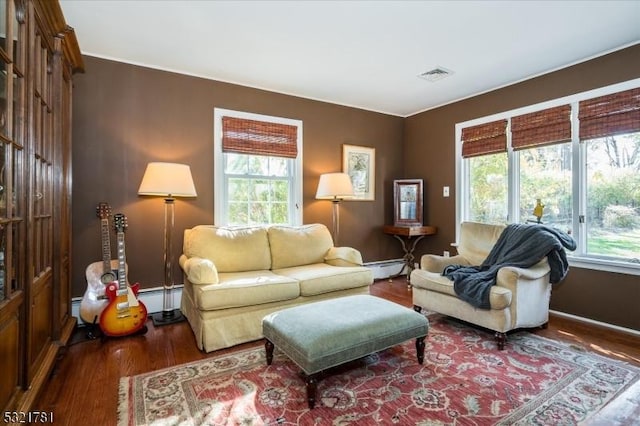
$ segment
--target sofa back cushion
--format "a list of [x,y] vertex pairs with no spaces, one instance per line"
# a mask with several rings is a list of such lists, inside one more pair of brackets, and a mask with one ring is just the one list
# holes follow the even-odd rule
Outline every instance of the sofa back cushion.
[[300,226],[271,226],[268,230],[269,241],[271,249],[272,270],[324,262],[324,258],[333,244],[331,235],[327,227],[321,224],[311,224]]
[[200,225],[190,229],[185,230],[183,247],[184,253],[187,257],[198,257],[211,260],[215,265],[217,271],[221,273],[260,270],[269,270],[271,265],[271,259],[266,227],[220,227],[205,225]]
[[480,265],[486,258],[498,239],[506,225],[496,225],[472,222],[463,222],[461,225],[461,234],[458,249],[458,253],[467,259],[474,266]]

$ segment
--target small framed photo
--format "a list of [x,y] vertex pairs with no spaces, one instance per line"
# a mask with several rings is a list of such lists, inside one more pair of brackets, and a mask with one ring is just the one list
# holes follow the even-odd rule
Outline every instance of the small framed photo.
[[401,180],[394,180],[394,226],[423,226],[423,179],[403,179]]
[[343,172],[348,174],[351,178],[354,189],[355,196],[350,200],[364,200],[368,201],[375,200],[375,148],[343,144]]

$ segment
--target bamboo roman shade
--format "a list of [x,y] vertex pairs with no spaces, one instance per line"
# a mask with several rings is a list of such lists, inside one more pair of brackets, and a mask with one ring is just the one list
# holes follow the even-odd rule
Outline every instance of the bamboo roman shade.
[[226,116],[222,118],[222,148],[223,152],[231,152],[258,155],[265,155],[292,158],[297,158],[297,126]]
[[586,100],[579,102],[580,139],[584,140],[640,131],[640,87],[629,90]]
[[462,154],[463,158],[467,158],[476,156],[503,152],[507,152],[506,133],[507,120],[499,120],[492,122],[483,124],[462,129]]
[[571,141],[571,105],[563,105],[547,109],[514,117],[511,120],[511,146],[516,150]]

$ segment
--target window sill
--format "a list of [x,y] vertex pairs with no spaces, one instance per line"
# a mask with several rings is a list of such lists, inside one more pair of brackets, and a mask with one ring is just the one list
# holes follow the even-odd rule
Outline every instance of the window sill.
[[640,264],[636,264],[625,262],[617,262],[609,260],[599,259],[586,257],[568,256],[570,266],[580,268],[596,270],[640,276]]

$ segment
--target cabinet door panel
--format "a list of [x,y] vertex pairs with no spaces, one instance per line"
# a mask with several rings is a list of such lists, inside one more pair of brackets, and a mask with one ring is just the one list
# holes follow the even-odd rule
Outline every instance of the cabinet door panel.
[[3,372],[0,376],[0,408],[5,408],[14,394],[18,386],[18,379],[19,363],[18,359],[19,339],[19,321],[17,311],[4,322],[0,324],[0,360],[2,360],[2,368]]
[[35,291],[32,300],[31,319],[30,317],[31,330],[30,334],[31,342],[31,363],[36,362],[46,348],[51,339],[52,313],[52,293],[51,274],[49,273],[34,286]]

